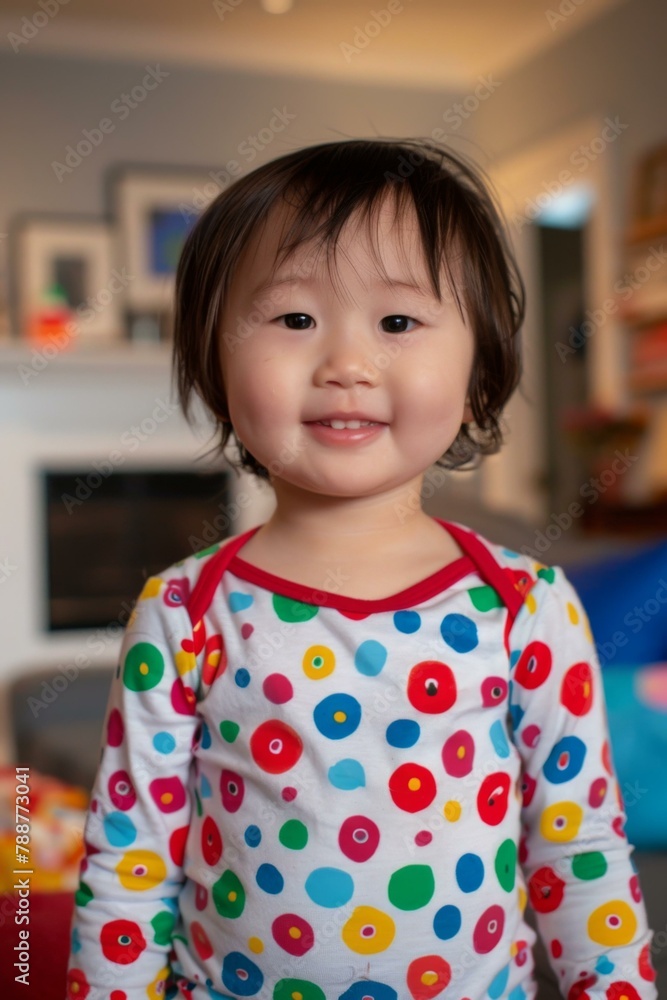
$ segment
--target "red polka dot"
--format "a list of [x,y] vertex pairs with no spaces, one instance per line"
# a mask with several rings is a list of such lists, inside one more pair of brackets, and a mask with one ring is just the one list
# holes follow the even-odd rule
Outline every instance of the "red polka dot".
[[284,787],[281,794],[284,801],[288,802],[292,801],[296,798],[297,794],[297,789],[290,786]]
[[278,719],[271,719],[259,725],[250,737],[250,750],[255,763],[263,770],[271,774],[282,773],[292,768],[297,762],[301,756],[303,748],[302,740],[296,731],[290,726]]
[[525,688],[532,690],[541,686],[546,680],[551,670],[552,662],[552,654],[550,648],[545,643],[535,640],[527,645],[521,654],[516,664],[513,677],[515,682]]
[[424,846],[428,844],[432,841],[433,837],[432,833],[427,830],[419,831],[415,837],[415,843],[419,846]]
[[439,661],[423,661],[413,666],[409,674],[407,684],[407,695],[410,702],[418,711],[429,714],[438,714],[446,711],[456,702],[457,690],[454,674],[449,666]]
[[124,723],[120,711],[115,707],[110,714],[107,727],[107,741],[110,746],[116,747],[121,745],[124,737]]
[[273,703],[278,704],[284,704],[293,698],[293,686],[289,679],[283,675],[278,673],[274,673],[266,677],[263,683],[263,691],[266,698]]
[[550,946],[552,955],[556,959],[560,958],[563,953],[563,948],[561,942],[557,939],[553,939]]
[[428,769],[416,763],[410,762],[399,766],[389,779],[389,791],[394,802],[400,809],[412,813],[422,810],[428,807],[435,797],[437,788],[434,776]]

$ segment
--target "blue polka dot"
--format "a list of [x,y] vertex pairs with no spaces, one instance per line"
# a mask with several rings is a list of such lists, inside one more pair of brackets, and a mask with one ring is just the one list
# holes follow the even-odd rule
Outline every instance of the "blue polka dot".
[[360,762],[351,758],[346,758],[331,766],[328,771],[328,776],[329,780],[333,786],[342,790],[351,790],[365,786],[365,774],[364,769]]
[[474,621],[467,616],[460,614],[447,614],[441,623],[440,630],[443,640],[454,650],[461,653],[469,652],[478,645],[478,632]]
[[502,553],[507,556],[511,558],[519,558],[520,554],[512,550],[506,548],[502,548]]
[[244,836],[245,842],[251,847],[257,847],[261,841],[262,837],[260,828],[256,825],[250,825],[245,829]]
[[456,906],[450,905],[445,905],[436,912],[433,922],[433,928],[437,937],[442,940],[448,940],[456,936],[460,929],[461,925],[461,912]]
[[263,863],[258,869],[256,875],[256,880],[259,887],[266,892],[270,894],[279,894],[284,889],[284,881],[283,877],[279,871],[274,865],[267,863]]
[[243,688],[247,687],[250,682],[250,676],[249,671],[245,668],[239,668],[236,672],[234,676],[235,682],[239,687]]
[[200,780],[201,792],[201,798],[210,798],[212,794],[212,791],[210,783],[206,775],[202,775]]
[[578,775],[582,768],[586,754],[586,746],[582,740],[575,736],[565,736],[554,745],[543,767],[543,772],[548,781],[552,783],[563,783]]
[[508,996],[508,1000],[526,1000],[526,993],[521,985],[517,985],[510,993]]
[[383,644],[375,640],[365,640],[358,648],[355,655],[355,665],[358,671],[367,676],[375,676],[380,673],[386,662],[387,656],[387,650]]
[[345,871],[331,867],[322,867],[311,872],[306,880],[305,887],[307,893],[311,900],[320,906],[333,908],[344,905],[351,899],[354,891],[354,882],[351,876]]
[[241,593],[242,592],[231,592],[228,599],[229,607],[232,612],[236,612],[247,609],[249,607],[253,604],[254,600],[253,596]]
[[339,1000],[398,1000],[398,996],[395,990],[391,987],[377,981],[363,979],[363,981],[354,983],[342,994],[340,995]]
[[202,749],[206,749],[210,748],[211,744],[211,736],[210,731],[206,723],[203,721],[200,741],[200,745]]
[[361,718],[361,705],[355,698],[348,694],[342,693],[336,693],[328,696],[315,706],[313,713],[314,723],[321,734],[331,739],[341,739],[350,735],[358,728]]
[[502,721],[499,719],[494,722],[490,728],[490,735],[491,741],[498,756],[502,758],[507,758],[510,754],[510,750],[505,731],[504,730]]
[[386,733],[387,742],[392,746],[398,748],[409,748],[416,744],[420,736],[420,726],[416,721],[408,719],[401,719],[393,721],[387,728]]
[[131,844],[135,841],[137,834],[135,826],[133,822],[126,813],[120,812],[113,812],[106,816],[103,822],[105,832],[108,842],[112,845],[118,847],[125,847]]
[[462,891],[468,893],[477,890],[482,884],[484,877],[484,866],[482,860],[478,855],[471,853],[467,853],[462,856],[457,863],[456,868],[456,880],[459,887]]
[[72,930],[71,939],[71,950],[73,954],[77,954],[80,951],[82,947],[78,928],[76,927]]
[[503,996],[509,977],[510,968],[508,964],[496,975],[487,989],[487,992],[490,1000],[496,1000]]
[[264,977],[259,967],[242,953],[237,951],[228,953],[223,960],[222,973],[222,981],[224,986],[243,997],[255,995],[263,985]]
[[410,610],[403,610],[395,613],[393,617],[394,624],[397,630],[406,634],[411,634],[417,631],[421,625],[421,617],[416,611]]
[[176,741],[172,734],[162,731],[153,736],[153,747],[159,752],[163,754],[169,754],[176,748]]

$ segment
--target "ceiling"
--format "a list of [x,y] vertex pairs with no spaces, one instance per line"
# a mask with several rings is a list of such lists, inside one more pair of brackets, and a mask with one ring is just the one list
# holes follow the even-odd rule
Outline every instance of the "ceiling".
[[[57,8],[58,0],[43,0],[43,5],[22,0],[0,0],[0,43],[4,52],[47,53],[109,59],[160,59],[174,63],[303,76],[342,81],[462,89],[478,86],[480,77],[493,74],[497,82],[525,62],[539,55],[625,0],[425,0],[376,0],[376,4],[359,0],[293,0],[292,10],[284,14],[268,14],[257,0],[181,0],[77,0]],[[22,37],[34,33],[28,42],[11,43],[11,34]],[[44,25],[44,7],[58,10]],[[25,23],[36,17],[38,28]]]

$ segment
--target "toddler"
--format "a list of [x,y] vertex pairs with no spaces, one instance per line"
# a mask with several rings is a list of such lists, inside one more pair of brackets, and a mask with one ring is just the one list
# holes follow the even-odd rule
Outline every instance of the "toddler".
[[570,1000],[652,1000],[657,996],[645,909],[623,824],[625,818],[610,749],[599,662],[585,612],[564,571],[503,547],[460,523],[427,516],[419,499],[428,470],[470,467],[502,445],[500,414],[519,381],[524,291],[492,193],[480,169],[429,141],[352,140],[325,144],[287,154],[238,180],[212,202],[187,237],[176,275],[174,370],[185,415],[199,396],[215,418],[220,448],[236,441],[239,465],[270,481],[277,503],[267,522],[187,557],[146,580],[127,627],[108,707],[103,750],[85,831],[86,850],[72,931],[67,997],[83,1000],[134,1000],[165,997],[288,1000],[523,1000],[536,997],[532,929],[523,912],[532,906],[563,998]]

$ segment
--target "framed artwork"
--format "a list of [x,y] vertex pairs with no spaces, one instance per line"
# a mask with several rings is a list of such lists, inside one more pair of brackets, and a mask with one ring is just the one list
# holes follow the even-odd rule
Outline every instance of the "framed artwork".
[[123,287],[118,275],[114,273],[112,232],[108,221],[82,215],[51,213],[24,213],[14,217],[9,227],[9,282],[10,314],[14,335],[37,342],[50,340],[63,327],[73,322],[75,342],[108,342],[122,336],[121,302]]
[[170,322],[164,317],[172,311],[176,267],[187,234],[207,204],[222,190],[214,169],[133,164],[117,164],[107,173],[107,204],[115,229],[114,261],[119,269],[124,267],[132,279],[127,285],[125,300],[127,334],[132,339],[157,339],[157,329],[162,339],[169,337]]
[[651,150],[640,160],[636,170],[633,219],[630,230],[630,242],[649,240],[655,236],[667,234],[667,143]]

